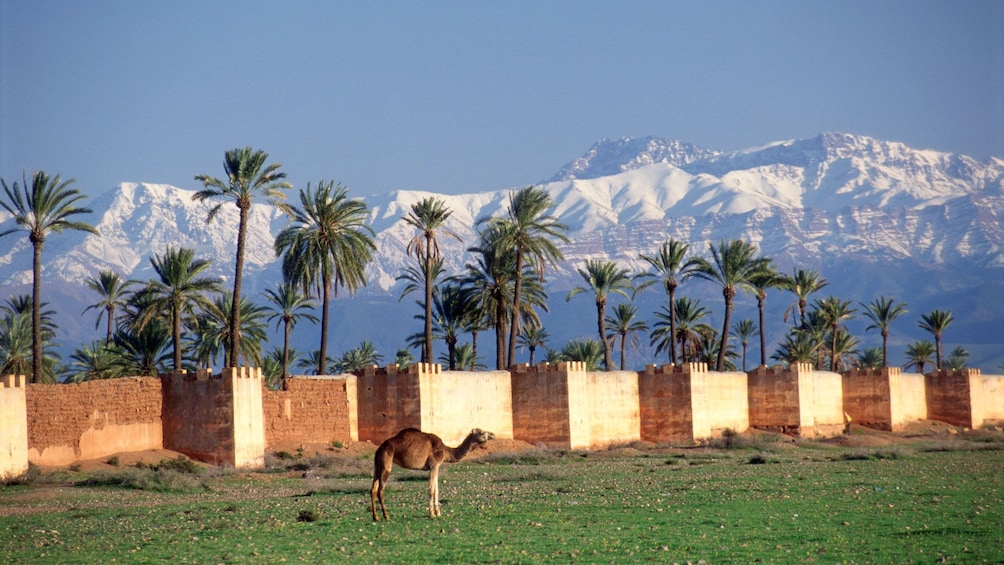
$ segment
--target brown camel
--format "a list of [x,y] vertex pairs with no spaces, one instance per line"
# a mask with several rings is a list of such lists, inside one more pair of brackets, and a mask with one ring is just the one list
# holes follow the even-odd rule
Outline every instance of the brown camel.
[[438,480],[439,465],[445,461],[451,463],[459,461],[465,457],[473,447],[482,445],[496,436],[491,432],[475,429],[467,436],[460,446],[453,448],[446,446],[438,436],[412,428],[402,429],[397,435],[384,441],[376,451],[375,459],[374,478],[371,488],[371,507],[374,521],[379,521],[376,504],[378,499],[384,519],[389,519],[384,502],[384,492],[387,481],[394,463],[408,469],[429,471],[429,510],[431,518],[441,515],[439,499]]

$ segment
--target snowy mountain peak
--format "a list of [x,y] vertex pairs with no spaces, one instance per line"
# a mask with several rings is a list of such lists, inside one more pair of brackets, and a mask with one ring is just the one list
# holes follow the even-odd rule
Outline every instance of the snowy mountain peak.
[[626,138],[616,139],[604,138],[595,143],[586,153],[567,164],[547,182],[556,182],[575,179],[588,179],[614,175],[656,163],[665,163],[678,167],[717,155],[719,152],[672,139],[658,137]]

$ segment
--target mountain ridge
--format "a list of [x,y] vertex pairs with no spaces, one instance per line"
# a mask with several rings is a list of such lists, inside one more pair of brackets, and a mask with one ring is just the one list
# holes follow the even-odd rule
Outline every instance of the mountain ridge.
[[[960,155],[910,148],[900,143],[841,133],[824,133],[813,138],[775,142],[759,147],[727,153],[657,137],[597,141],[585,154],[562,167],[543,187],[556,200],[552,213],[569,226],[570,243],[561,247],[567,259],[547,276],[554,291],[580,284],[575,270],[585,259],[608,258],[634,271],[645,268],[637,254],[652,252],[667,236],[690,242],[692,253],[705,253],[708,243],[737,237],[754,243],[786,273],[796,267],[822,270],[836,293],[848,288],[868,294],[853,298],[868,301],[874,293],[907,297],[913,302],[932,301],[940,289],[981,288],[1000,283],[1004,269],[1004,233],[999,210],[1004,210],[1004,161],[994,158],[982,162]],[[190,247],[213,262],[213,273],[231,281],[237,217],[224,211],[210,224],[205,221],[210,204],[191,201],[193,190],[152,183],[125,183],[85,203],[95,211],[85,219],[100,230],[102,237],[59,234],[47,240],[43,257],[46,280],[78,285],[106,267],[128,278],[145,279],[150,277],[149,257],[170,245]],[[370,283],[354,300],[364,301],[395,297],[398,273],[409,262],[405,249],[415,230],[401,219],[412,204],[428,196],[440,197],[453,212],[445,227],[459,234],[462,241],[441,238],[448,274],[461,271],[467,258],[465,250],[476,242],[475,224],[479,218],[503,212],[513,188],[459,195],[403,190],[364,198],[370,210],[369,223],[377,234],[375,260],[366,271]],[[264,204],[253,205],[245,269],[245,287],[251,292],[274,285],[280,276],[271,241],[288,221],[280,212]],[[0,282],[11,288],[31,283],[30,245],[26,238],[8,234],[9,250],[0,247]],[[825,269],[839,264],[871,273],[875,281],[854,280],[853,273],[828,273]],[[974,335],[1003,328],[986,319],[975,326]],[[1004,299],[988,305],[998,321],[1004,319]],[[0,215],[0,232],[11,222],[9,215]],[[968,324],[969,315],[959,313],[956,319]],[[875,268],[887,265],[889,274]]]

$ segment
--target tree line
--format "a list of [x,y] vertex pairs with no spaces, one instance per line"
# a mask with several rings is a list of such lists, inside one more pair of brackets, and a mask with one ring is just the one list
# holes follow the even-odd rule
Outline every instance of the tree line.
[[[9,186],[5,179],[0,205],[15,218],[15,227],[0,233],[0,237],[24,231],[33,249],[33,294],[9,297],[0,307],[0,373],[28,374],[31,382],[80,381],[199,368],[221,362],[223,366],[254,365],[262,367],[270,387],[282,387],[292,368],[324,374],[354,370],[384,361],[369,340],[335,358],[328,355],[330,308],[340,289],[351,294],[367,284],[365,269],[373,258],[375,232],[365,223],[369,210],[342,185],[325,179],[298,191],[299,205],[286,203],[289,185],[279,163],[269,163],[266,152],[245,147],[225,152],[223,179],[204,174],[194,176],[203,186],[192,199],[213,202],[206,219],[211,222],[231,203],[239,217],[233,286],[225,290],[219,279],[205,275],[211,264],[190,249],[169,247],[149,259],[155,276],[147,281],[127,280],[107,269],[84,281],[100,298],[86,310],[96,310],[96,327],[105,323],[105,338],[77,348],[66,365],[50,352],[56,331],[42,294],[42,250],[47,237],[67,230],[98,234],[95,227],[75,219],[92,211],[81,205],[85,197],[66,180],[39,171]],[[783,315],[793,323],[769,358],[782,364],[811,363],[817,368],[838,371],[851,367],[886,367],[892,322],[907,313],[906,304],[884,295],[857,306],[882,339],[882,347],[864,347],[845,327],[859,312],[851,301],[832,296],[812,298],[829,284],[817,271],[798,269],[784,275],[750,243],[735,239],[708,245],[708,257],[692,254],[688,243],[668,238],[653,254],[638,256],[649,269],[635,274],[608,260],[586,260],[577,270],[583,282],[567,293],[568,302],[583,292],[594,297],[597,338],[575,339],[559,347],[549,347],[550,334],[543,326],[538,312],[548,312],[547,271],[564,260],[559,244],[568,243],[567,226],[548,213],[555,203],[544,189],[532,186],[511,193],[504,213],[476,220],[477,242],[468,248],[470,259],[459,273],[445,273],[440,238],[462,239],[445,227],[452,212],[441,198],[428,197],[412,205],[403,220],[416,231],[406,250],[414,262],[401,271],[401,299],[416,292],[421,327],[393,357],[400,366],[416,361],[443,362],[452,370],[485,368],[476,338],[490,329],[495,337],[495,369],[514,366],[517,349],[528,350],[531,365],[539,349],[547,362],[584,361],[589,370],[614,370],[613,349],[619,344],[619,369],[625,369],[626,348],[647,333],[650,345],[670,363],[702,361],[717,370],[746,370],[752,340],[758,337],[759,366],[768,364],[764,309],[769,290],[792,292],[795,299]],[[242,294],[247,223],[252,204],[261,199],[288,215],[290,221],[274,240],[274,251],[281,260],[283,282],[261,294],[264,302],[255,303]],[[920,317],[919,325],[934,338],[907,345],[905,369],[964,367],[969,354],[961,346],[944,358],[941,337],[953,320],[950,311],[935,310]],[[706,323],[712,311],[696,299],[677,295],[681,284],[693,278],[721,289],[724,315],[720,330]],[[290,346],[291,329],[305,321],[320,325],[319,348],[303,355]],[[665,303],[654,314],[651,328],[633,305],[637,294],[656,284],[665,292]],[[735,298],[740,291],[757,298],[758,320],[733,320]],[[269,323],[282,330],[283,345],[264,352]],[[445,342],[446,351],[435,357],[434,343]]]

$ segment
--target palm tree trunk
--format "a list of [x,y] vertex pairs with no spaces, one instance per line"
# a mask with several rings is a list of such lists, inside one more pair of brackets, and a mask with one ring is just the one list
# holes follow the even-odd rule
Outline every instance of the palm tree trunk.
[[422,354],[422,362],[427,363],[432,363],[434,359],[433,356],[432,343],[433,339],[432,330],[433,287],[432,274],[432,262],[429,249],[430,239],[427,235],[426,254],[424,259],[425,297],[424,343]]
[[172,326],[173,358],[174,370],[179,372],[182,368],[181,321],[181,314],[180,307],[176,304],[172,304]]
[[883,367],[889,367],[888,358],[888,347],[887,345],[889,333],[888,329],[883,328],[882,332],[883,346]]
[[669,295],[670,331],[671,335],[670,346],[670,362],[675,365],[678,359],[675,345],[676,337],[675,289],[675,285],[669,289]]
[[316,375],[322,375],[326,374],[327,349],[329,316],[330,292],[331,283],[329,274],[325,273],[323,276],[322,305],[321,340],[319,348],[319,354],[317,371]]
[[941,337],[940,333],[936,333],[934,337],[936,342],[936,365],[935,369],[939,371],[942,369],[942,352]]
[[535,366],[535,358],[534,360],[535,353],[535,349],[537,349],[533,346],[529,346],[529,366]]
[[477,337],[479,332],[476,329],[471,331],[472,339],[472,358],[470,371],[475,371],[477,362]]
[[240,212],[237,246],[237,253],[234,277],[233,298],[230,319],[230,353],[229,357],[232,364],[236,366],[239,360],[240,342],[240,313],[242,278],[245,255],[246,228],[248,215],[248,207],[238,205]]
[[107,324],[106,340],[105,344],[106,346],[110,344],[112,338],[113,328],[113,322],[115,310],[115,304],[109,304],[106,308],[106,312],[108,317]]
[[288,319],[284,321],[284,339],[282,365],[282,390],[287,390],[287,380],[289,376],[288,366],[289,362],[289,342],[291,330],[290,326],[290,322]]
[[597,300],[596,304],[598,320],[598,329],[600,340],[603,345],[604,351],[604,371],[611,371],[611,358],[610,343],[606,337],[605,328],[605,301]]
[[506,367],[512,367],[515,356],[515,348],[519,329],[520,315],[520,307],[522,283],[523,256],[521,249],[517,249],[516,256],[516,265],[514,287],[513,312],[510,326],[508,350],[506,361]]
[[31,236],[33,247],[33,281],[32,290],[33,294],[32,315],[32,370],[31,383],[41,383],[43,362],[41,306],[41,253],[44,240]]
[[620,370],[623,371],[625,370],[625,350],[626,334],[621,333],[620,338],[621,336],[620,353],[621,358],[620,361]]
[[[760,366],[766,366],[765,333],[764,329],[765,321],[765,306],[764,308],[765,297],[758,297],[759,322],[760,346],[761,359]],[[744,350],[744,371],[746,370],[745,365],[745,347]]]
[[505,313],[504,306],[500,300],[496,300],[495,324],[496,344],[496,360],[497,370],[505,369]]
[[730,322],[733,305],[733,301],[735,290],[730,288],[723,289],[723,295],[725,299],[725,312],[723,325],[720,344],[717,360],[716,371],[722,371],[724,366],[724,361],[728,343]]

